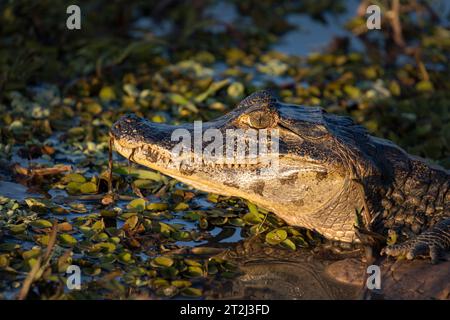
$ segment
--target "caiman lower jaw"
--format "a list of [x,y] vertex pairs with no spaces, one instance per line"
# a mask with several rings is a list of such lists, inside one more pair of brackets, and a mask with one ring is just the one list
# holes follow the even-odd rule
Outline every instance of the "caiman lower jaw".
[[235,195],[231,188],[224,186],[218,187],[212,183],[207,181],[202,181],[200,182],[193,178],[188,174],[183,174],[183,170],[178,170],[174,168],[173,169],[167,166],[168,162],[163,164],[150,161],[142,154],[138,152],[133,152],[134,149],[127,148],[122,145],[118,140],[113,139],[113,144],[116,151],[124,157],[144,166],[159,172],[176,179],[193,187],[203,191],[210,192],[227,196],[231,196]]

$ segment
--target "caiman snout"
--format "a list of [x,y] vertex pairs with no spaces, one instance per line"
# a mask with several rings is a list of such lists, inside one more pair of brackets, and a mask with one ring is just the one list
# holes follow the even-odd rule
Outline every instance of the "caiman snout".
[[126,114],[113,124],[110,131],[110,136],[114,139],[115,143],[120,145],[125,148],[132,149],[141,147],[145,145],[147,146],[160,145],[170,142],[171,133],[175,127],[170,125],[151,122],[134,114]]

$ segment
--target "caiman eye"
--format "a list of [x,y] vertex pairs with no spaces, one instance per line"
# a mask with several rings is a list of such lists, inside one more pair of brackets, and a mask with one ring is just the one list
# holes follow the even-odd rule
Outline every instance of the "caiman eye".
[[269,127],[273,122],[274,120],[273,115],[264,111],[257,111],[259,110],[251,112],[247,115],[248,123],[250,126],[256,129],[261,129]]

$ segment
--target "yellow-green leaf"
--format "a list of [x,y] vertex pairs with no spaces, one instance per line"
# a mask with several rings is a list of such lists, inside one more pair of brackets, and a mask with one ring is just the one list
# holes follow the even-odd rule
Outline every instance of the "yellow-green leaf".
[[79,188],[81,193],[88,194],[96,193],[97,191],[97,186],[95,183],[91,182],[87,182],[85,183],[81,184]]
[[146,207],[146,203],[145,199],[139,198],[131,201],[127,206],[128,209],[134,209],[138,211],[144,211]]
[[72,236],[73,235],[67,234],[62,234],[58,236],[62,244],[70,246],[73,246],[77,243],[77,239]]
[[276,229],[266,234],[266,239],[265,237],[266,242],[272,245],[276,245],[280,243],[286,239],[287,237],[287,232],[283,229]]
[[42,219],[40,219],[30,222],[30,225],[36,228],[50,228],[52,227],[52,223],[50,221]]
[[163,256],[159,256],[154,259],[153,262],[156,266],[169,267],[170,267],[174,264],[174,260],[172,258]]

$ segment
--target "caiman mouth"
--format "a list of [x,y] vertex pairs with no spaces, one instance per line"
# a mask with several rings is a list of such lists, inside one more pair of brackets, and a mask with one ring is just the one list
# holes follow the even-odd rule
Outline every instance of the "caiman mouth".
[[[132,114],[127,114],[122,117],[111,127],[110,134],[116,149],[119,153],[131,160],[158,170],[164,169],[178,169],[184,171],[194,170],[223,169],[234,169],[238,168],[252,170],[269,167],[271,163],[268,158],[273,159],[274,155],[263,157],[258,156],[251,159],[246,158],[242,159],[233,158],[229,161],[223,157],[218,158],[203,156],[203,150],[201,155],[197,157],[196,152],[192,149],[190,144],[187,152],[181,156],[172,152],[178,143],[178,141],[172,141],[172,135],[175,130],[185,130],[194,136],[192,124],[180,125],[170,125],[151,122]],[[202,124],[206,127],[213,127],[217,123],[210,122]]]

